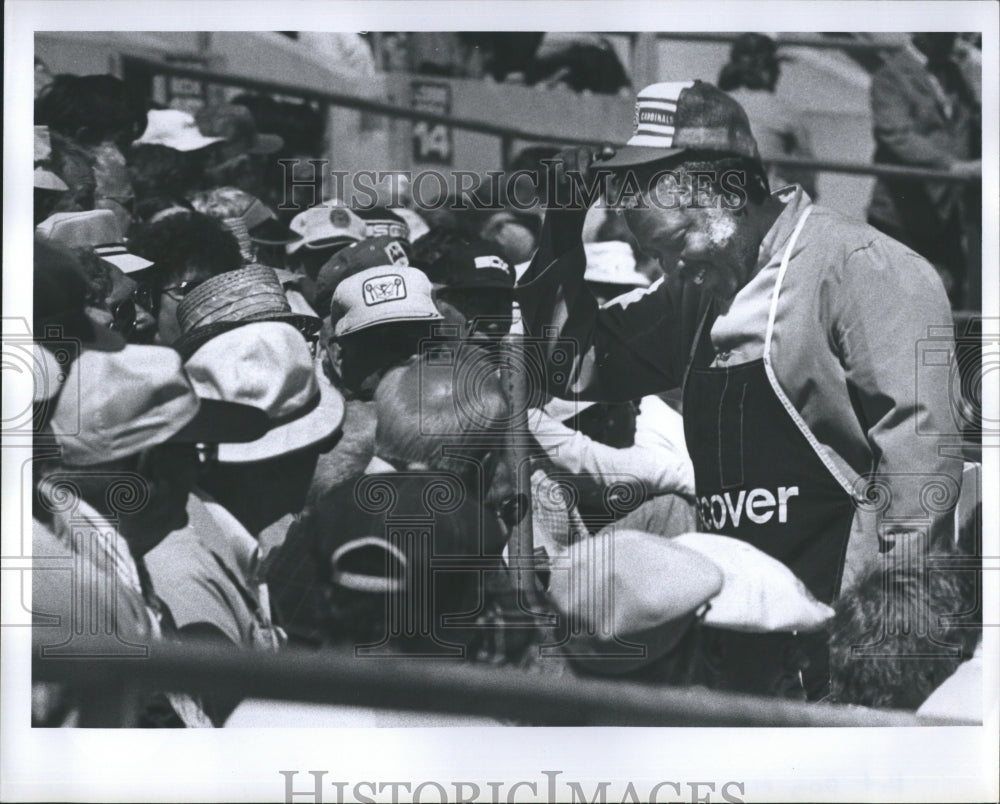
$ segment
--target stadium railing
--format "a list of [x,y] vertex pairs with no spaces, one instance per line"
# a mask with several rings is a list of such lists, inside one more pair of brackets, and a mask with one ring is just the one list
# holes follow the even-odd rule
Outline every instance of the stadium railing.
[[34,657],[34,680],[65,683],[81,693],[80,727],[127,727],[135,724],[139,698],[144,689],[206,693],[218,692],[254,698],[483,716],[498,719],[498,725],[513,723],[542,726],[606,726],[907,727],[923,725],[912,712],[820,703],[809,703],[713,691],[697,687],[669,687],[553,675],[478,665],[458,665],[434,661],[373,660],[354,657],[350,651],[292,651],[265,653],[159,643],[143,658],[102,658]]

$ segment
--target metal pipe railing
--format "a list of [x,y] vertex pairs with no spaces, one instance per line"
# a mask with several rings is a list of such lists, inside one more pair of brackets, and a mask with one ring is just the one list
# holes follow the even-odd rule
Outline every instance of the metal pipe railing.
[[[135,57],[124,57],[123,63],[139,65],[163,74],[244,88],[249,90],[280,95],[292,95],[300,98],[405,120],[421,121],[494,136],[500,139],[505,151],[509,151],[514,140],[530,141],[568,146],[575,145],[602,145],[606,143],[597,139],[532,131],[470,118],[434,113],[356,97],[351,95],[293,85],[281,82],[232,75],[225,73]],[[790,158],[771,158],[768,163],[811,170],[892,178],[954,182],[981,181],[981,176],[967,177],[944,170],[830,160],[804,160]]]
[[[346,651],[262,653],[204,647],[157,644],[148,658],[34,658],[34,680],[65,683],[85,693],[88,700],[129,699],[140,689],[205,693],[223,692],[228,695],[416,711],[471,714],[536,725],[560,725],[810,727],[921,726],[914,713],[818,703],[813,704],[693,688],[666,687],[533,673],[478,665],[458,665],[442,662],[361,659]],[[115,711],[128,713],[129,703],[115,706]]]
[[[806,34],[779,34],[774,35],[775,41],[779,47],[805,47],[819,49],[833,49],[852,52],[875,53],[899,50],[904,46],[902,42],[873,42]],[[688,41],[730,44],[744,32],[735,33],[715,32],[656,32],[656,39],[675,41]]]

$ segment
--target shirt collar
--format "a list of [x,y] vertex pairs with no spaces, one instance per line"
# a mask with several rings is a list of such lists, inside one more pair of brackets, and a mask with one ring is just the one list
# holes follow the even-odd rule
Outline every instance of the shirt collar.
[[770,228],[761,243],[758,254],[757,267],[759,269],[767,265],[773,258],[786,244],[803,212],[812,205],[812,198],[798,185],[790,185],[772,193],[771,197],[783,204],[784,208]]
[[397,472],[397,470],[392,464],[377,456],[373,456],[364,470],[364,475],[391,473]]

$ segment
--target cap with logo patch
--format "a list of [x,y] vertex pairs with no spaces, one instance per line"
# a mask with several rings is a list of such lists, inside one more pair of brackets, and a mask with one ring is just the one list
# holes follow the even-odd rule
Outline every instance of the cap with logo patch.
[[515,274],[513,269],[498,253],[497,244],[484,240],[471,240],[466,242],[458,242],[448,248],[435,260],[427,266],[426,273],[432,282],[451,288],[468,289],[489,288],[511,290],[515,282]]
[[386,236],[398,239],[409,241],[410,235],[409,226],[403,218],[389,207],[377,206],[369,209],[362,209],[358,208],[354,210],[359,217],[365,221],[367,237]]
[[382,265],[361,271],[342,280],[337,287],[331,303],[331,320],[336,338],[382,324],[404,321],[439,321],[444,318],[433,303],[431,282],[423,272],[415,268],[399,265]]
[[681,82],[666,82],[649,85],[637,94],[633,137],[611,158],[598,163],[600,167],[621,168],[640,165],[691,151],[712,151],[760,160],[759,152],[745,111],[734,99],[711,84],[696,80]]
[[340,205],[327,204],[314,207],[296,215],[290,223],[290,231],[299,238],[286,244],[286,253],[293,254],[303,248],[313,250],[326,248],[341,244],[363,240],[366,236],[367,231],[365,222],[350,209]]
[[342,280],[367,268],[389,265],[410,266],[410,248],[404,241],[388,236],[376,236],[352,244],[337,252],[321,267],[316,277],[314,299],[316,309],[322,311],[328,308],[334,292]]

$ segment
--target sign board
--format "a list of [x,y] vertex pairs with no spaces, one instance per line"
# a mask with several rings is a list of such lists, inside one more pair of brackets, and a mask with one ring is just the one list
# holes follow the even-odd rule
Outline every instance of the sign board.
[[[453,165],[453,136],[452,129],[444,124],[418,120],[412,126],[413,162],[419,164],[430,164],[448,166]],[[411,82],[413,108],[444,115],[451,114],[452,104],[452,88],[449,83],[416,79]]]

